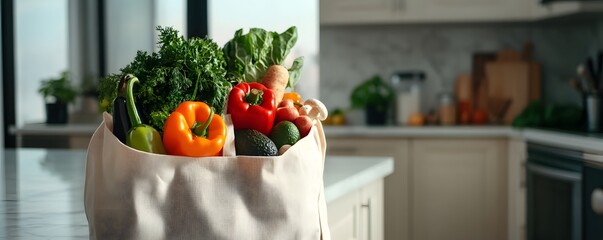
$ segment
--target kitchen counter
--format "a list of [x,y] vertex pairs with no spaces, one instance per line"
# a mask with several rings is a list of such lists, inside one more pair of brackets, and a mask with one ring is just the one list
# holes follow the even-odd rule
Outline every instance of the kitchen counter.
[[445,138],[504,138],[523,139],[529,142],[537,143],[573,149],[582,151],[599,153],[603,152],[603,133],[591,133],[546,129],[535,129],[531,128],[523,129],[519,129],[508,126],[435,126],[409,127],[383,126],[379,127],[359,126],[345,126],[341,127],[329,126],[324,127],[327,139],[331,137],[335,138],[356,137],[389,138],[426,138],[430,137]]
[[388,126],[345,126],[343,127],[327,126],[324,129],[327,137],[349,137],[353,136],[374,137],[507,137],[518,133],[509,126],[432,126],[410,127]]
[[[325,126],[325,133],[327,137],[333,137],[337,138],[348,137],[364,137],[405,138],[425,138],[429,137],[462,138],[522,138],[528,141],[562,147],[566,147],[583,151],[598,152],[603,152],[603,133],[593,134],[545,129],[516,129],[509,126],[490,126],[432,126],[410,127],[388,126]],[[11,134],[16,134],[18,145],[20,142],[20,138],[24,136],[34,135],[39,136],[91,136],[98,126],[98,124],[73,124],[59,125],[37,124],[29,124],[18,128],[13,126],[9,129]]]
[[[0,239],[88,239],[88,229],[83,200],[86,158],[86,151],[82,150],[18,149],[19,150],[7,149],[4,153],[4,157],[0,164],[0,184],[2,204],[0,206]],[[384,177],[393,172],[393,159],[386,157],[354,157],[330,156],[326,158],[324,178],[325,190],[325,197],[328,202],[370,182]]]

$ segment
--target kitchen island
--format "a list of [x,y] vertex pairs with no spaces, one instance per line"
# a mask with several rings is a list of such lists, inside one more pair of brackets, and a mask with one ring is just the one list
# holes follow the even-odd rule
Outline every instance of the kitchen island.
[[[86,161],[86,150],[46,149],[6,149],[0,165],[0,184],[2,204],[0,206],[0,239],[88,239],[88,227],[84,209],[84,185]],[[328,203],[336,200],[342,196],[348,195],[364,185],[382,179],[393,172],[393,161],[391,157],[354,157],[328,156],[326,160],[324,177],[325,189],[325,197]]]

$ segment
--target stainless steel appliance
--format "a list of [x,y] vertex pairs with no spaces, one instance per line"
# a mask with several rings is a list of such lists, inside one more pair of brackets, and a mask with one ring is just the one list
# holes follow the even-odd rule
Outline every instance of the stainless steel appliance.
[[583,185],[582,203],[583,209],[583,235],[585,240],[598,240],[603,239],[603,154],[598,154],[584,153]]
[[544,239],[549,240],[582,240],[582,162],[582,152],[529,143],[528,142],[527,179],[527,239],[532,240]]

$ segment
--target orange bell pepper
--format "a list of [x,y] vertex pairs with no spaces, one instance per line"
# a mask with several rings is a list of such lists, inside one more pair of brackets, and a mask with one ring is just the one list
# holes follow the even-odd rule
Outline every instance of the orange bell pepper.
[[163,140],[165,149],[168,154],[194,157],[215,156],[219,155],[225,143],[227,131],[225,122],[218,114],[214,114],[213,109],[205,103],[201,102],[187,101],[180,104],[176,110],[170,115],[166,121],[164,128]]
[[286,92],[285,94],[284,92],[283,98],[281,102],[285,100],[291,100],[293,103],[296,109],[299,109],[303,105],[302,102],[302,98],[300,94],[296,92]]
[[294,104],[301,104],[302,100],[301,95],[296,92],[288,92],[284,93],[282,101],[283,100],[292,100]]

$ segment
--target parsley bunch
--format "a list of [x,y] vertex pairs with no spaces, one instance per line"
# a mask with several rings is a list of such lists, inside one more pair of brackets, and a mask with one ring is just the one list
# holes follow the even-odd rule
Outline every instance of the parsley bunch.
[[[126,74],[133,74],[141,81],[135,88],[135,100],[141,111],[143,121],[162,132],[166,120],[173,110],[183,101],[202,101],[213,107],[217,114],[223,114],[226,99],[231,85],[226,79],[226,64],[221,48],[209,38],[202,39],[196,38],[186,39],[178,35],[178,31],[172,28],[157,27],[159,34],[159,44],[160,48],[158,52],[149,54],[140,50],[133,61],[125,67],[117,74],[112,74],[100,81],[99,88],[101,101],[108,99],[112,101],[117,95],[117,88],[120,78]],[[111,106],[107,110],[111,112]]]

